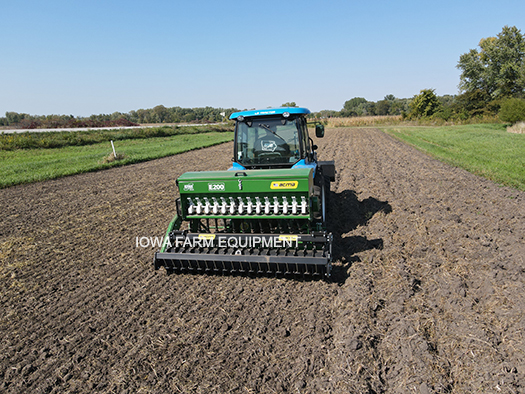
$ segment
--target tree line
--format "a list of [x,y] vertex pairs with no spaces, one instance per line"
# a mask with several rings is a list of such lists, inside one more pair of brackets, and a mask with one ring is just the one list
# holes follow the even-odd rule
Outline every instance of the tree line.
[[[343,107],[340,111],[330,110],[325,110],[314,113],[315,116],[323,118],[330,117],[347,117],[400,115],[408,119],[413,111],[412,106],[416,96],[409,98],[396,98],[393,94],[388,94],[381,100],[375,102],[369,101],[363,97],[355,97],[345,102]],[[444,117],[449,117],[450,108],[454,108],[456,101],[456,95],[450,95],[436,96],[434,95],[439,105],[440,112],[439,116]],[[433,93],[435,90],[429,89]]]
[[228,109],[207,107],[194,108],[166,107],[161,104],[150,109],[143,109],[133,110],[127,113],[117,112],[110,114],[104,114],[92,115],[88,117],[75,117],[72,115],[32,115],[23,113],[11,112],[6,112],[5,117],[0,117],[0,126],[8,126],[31,129],[36,128],[92,127],[115,126],[128,126],[149,123],[211,123],[220,122],[226,119],[234,112],[239,110],[232,108]]

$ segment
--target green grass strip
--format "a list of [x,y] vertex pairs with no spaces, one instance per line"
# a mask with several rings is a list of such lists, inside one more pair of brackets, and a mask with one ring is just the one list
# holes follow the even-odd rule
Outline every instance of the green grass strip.
[[105,159],[112,153],[111,143],[107,142],[82,146],[70,146],[61,148],[43,149],[24,149],[8,151],[0,151],[0,188],[26,183],[57,178],[64,176],[93,171],[155,159],[226,142],[233,140],[233,132],[209,132],[201,134],[188,134],[144,139],[124,140],[115,142],[116,154],[124,154],[124,159],[107,163]]
[[145,139],[157,137],[165,137],[184,134],[196,134],[212,132],[229,132],[233,131],[233,127],[228,125],[207,125],[205,126],[164,126],[143,128],[123,129],[98,129],[67,131],[56,129],[56,131],[42,132],[4,133],[0,133],[0,150],[33,149],[42,149],[59,148],[69,146],[79,146],[95,144],[111,140],[115,141],[133,139]]
[[405,142],[434,157],[453,166],[460,167],[498,183],[513,187],[525,191],[525,134],[515,134],[507,132],[505,125],[497,124],[476,124],[469,125],[434,127],[381,127],[379,128],[395,138]]

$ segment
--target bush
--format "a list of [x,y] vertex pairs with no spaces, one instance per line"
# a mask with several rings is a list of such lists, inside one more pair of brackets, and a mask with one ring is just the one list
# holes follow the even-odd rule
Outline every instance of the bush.
[[504,101],[501,105],[499,113],[499,117],[502,121],[513,124],[525,120],[525,99],[511,98]]
[[448,121],[452,118],[453,114],[453,112],[451,108],[447,108],[443,107],[442,108],[433,114],[431,118],[434,119],[439,119],[444,121]]

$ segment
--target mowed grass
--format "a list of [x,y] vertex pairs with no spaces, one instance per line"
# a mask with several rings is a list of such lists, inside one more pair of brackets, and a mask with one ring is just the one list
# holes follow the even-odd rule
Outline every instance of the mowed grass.
[[379,128],[390,135],[415,147],[446,163],[463,168],[473,173],[487,178],[495,182],[525,191],[525,134],[515,134],[507,132],[505,125],[497,124],[475,124],[469,125],[434,127],[404,127],[396,126]]
[[125,155],[121,161],[105,162],[112,152],[111,142],[106,142],[83,146],[71,146],[59,148],[43,149],[21,149],[10,151],[0,151],[0,188],[26,183],[51,179],[60,177],[155,159],[226,142],[233,139],[233,132],[211,132],[199,134],[186,134],[167,137],[115,141],[115,147],[117,154]]

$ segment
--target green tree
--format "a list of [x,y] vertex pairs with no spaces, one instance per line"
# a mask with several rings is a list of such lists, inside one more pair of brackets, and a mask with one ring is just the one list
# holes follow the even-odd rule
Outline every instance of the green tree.
[[413,118],[430,117],[441,109],[441,104],[436,95],[434,89],[424,89],[420,91],[420,94],[415,96],[410,104],[410,109],[409,118]]
[[520,69],[518,81],[518,84],[521,86],[525,86],[525,61],[524,61],[521,66]]
[[462,93],[473,92],[479,90],[492,100],[507,97],[519,97],[523,95],[525,88],[525,37],[515,26],[511,27],[505,26],[499,34],[495,37],[483,38],[479,43],[480,50],[472,49],[467,53],[461,55],[457,67],[461,72],[459,88]]
[[352,110],[356,108],[361,104],[367,103],[368,102],[365,98],[361,97],[355,97],[349,100],[344,103],[344,110]]
[[398,111],[399,105],[395,105],[397,100],[395,96],[393,94],[389,94],[385,96],[383,100],[377,102],[375,106],[375,114],[378,115],[390,115],[394,114]]
[[460,115],[465,118],[473,116],[479,116],[484,115],[488,113],[488,106],[491,101],[490,97],[484,90],[476,89],[471,91],[467,91],[457,96],[456,97],[455,101],[452,105],[454,112]]
[[283,104],[282,103],[281,107],[297,107],[297,104],[294,102],[287,102]]
[[363,107],[369,102],[366,99],[361,97],[355,97],[346,101],[342,110],[341,111],[341,116],[359,116],[363,115],[365,111]]
[[525,120],[525,99],[511,98],[506,100],[501,104],[501,108],[499,114],[500,119],[506,122],[513,124],[519,121]]
[[167,108],[163,105],[156,105],[152,110],[152,118],[154,121],[154,123],[162,123],[166,121],[167,121],[169,114]]
[[391,107],[392,103],[390,100],[385,99],[385,100],[378,101],[375,107],[375,111],[376,115],[388,115],[390,112]]
[[8,126],[9,125],[13,125],[19,123],[23,118],[24,120],[26,114],[20,114],[16,112],[9,112],[9,111],[5,113]]

